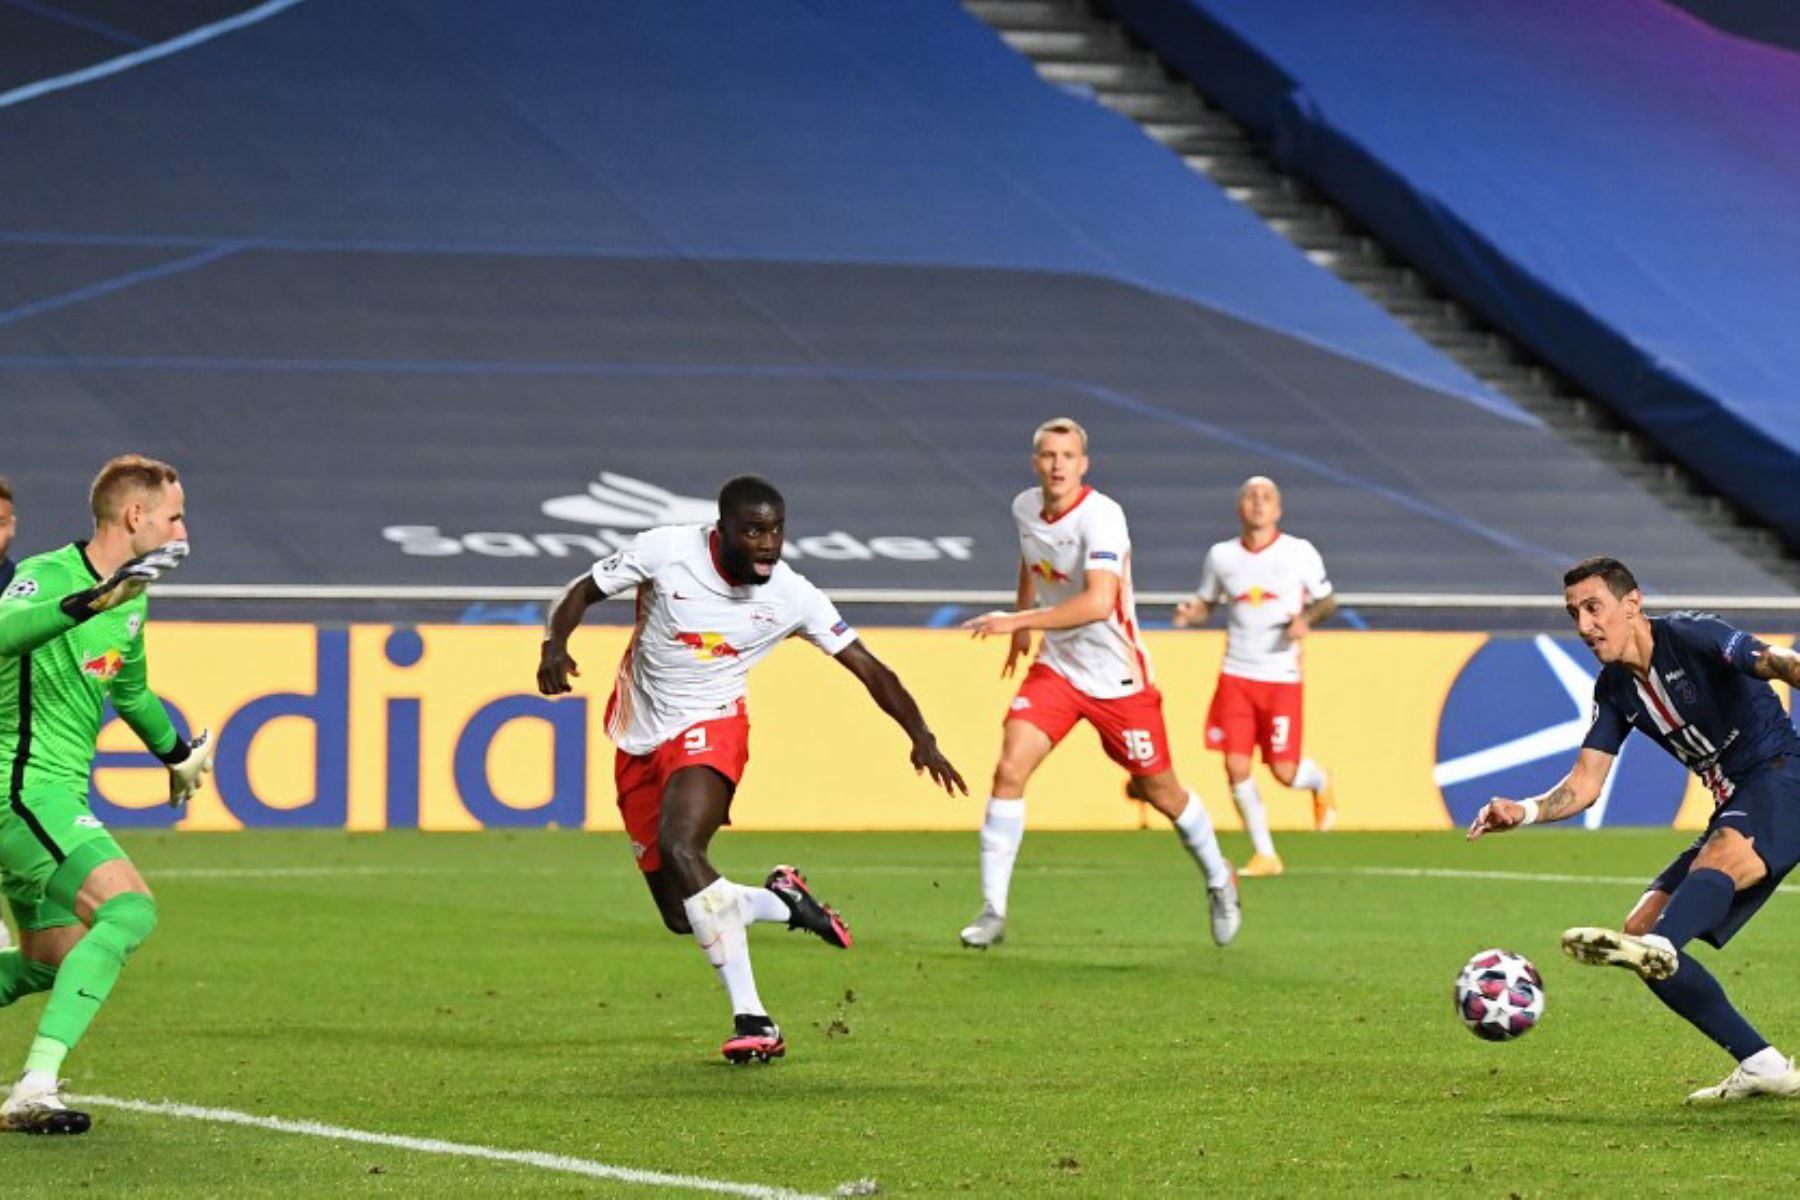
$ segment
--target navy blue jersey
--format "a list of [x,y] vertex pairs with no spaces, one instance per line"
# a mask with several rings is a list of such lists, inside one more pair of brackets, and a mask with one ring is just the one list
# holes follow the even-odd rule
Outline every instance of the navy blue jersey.
[[1650,619],[1653,643],[1649,676],[1643,682],[1618,663],[1603,667],[1595,683],[1593,720],[1582,746],[1615,755],[1632,729],[1640,730],[1700,777],[1719,802],[1731,795],[1738,782],[1759,765],[1781,755],[1800,755],[1800,739],[1769,682],[1754,677],[1755,660],[1767,645],[1709,613],[1679,613]]

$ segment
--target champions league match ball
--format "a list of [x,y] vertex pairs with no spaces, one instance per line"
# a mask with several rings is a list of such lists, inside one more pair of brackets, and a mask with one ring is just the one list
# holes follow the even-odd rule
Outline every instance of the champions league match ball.
[[1535,966],[1523,956],[1499,948],[1478,952],[1463,968],[1455,981],[1454,996],[1458,1016],[1472,1033],[1485,1040],[1496,1041],[1510,1040],[1529,1032],[1541,1020],[1545,1006],[1545,994],[1541,978]]

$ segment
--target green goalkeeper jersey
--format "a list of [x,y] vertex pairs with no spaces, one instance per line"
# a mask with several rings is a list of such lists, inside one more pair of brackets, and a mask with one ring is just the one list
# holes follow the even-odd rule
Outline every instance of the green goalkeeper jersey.
[[107,700],[152,752],[166,757],[180,739],[159,699],[149,690],[143,636],[148,604],[142,595],[79,623],[61,610],[63,598],[96,586],[101,580],[86,557],[85,543],[76,543],[24,560],[0,599],[0,786],[10,800],[45,786],[86,790]]

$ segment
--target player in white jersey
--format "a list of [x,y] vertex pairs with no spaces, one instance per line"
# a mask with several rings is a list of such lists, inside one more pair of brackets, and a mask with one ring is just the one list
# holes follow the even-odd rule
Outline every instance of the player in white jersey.
[[987,613],[964,624],[978,636],[1011,635],[1002,675],[1011,676],[1019,659],[1031,652],[1031,630],[1043,630],[1042,643],[1004,722],[1003,743],[980,838],[983,908],[960,936],[964,946],[984,949],[1004,939],[1010,879],[1024,831],[1024,788],[1039,765],[1080,719],[1095,726],[1106,754],[1130,773],[1129,794],[1151,804],[1169,818],[1205,876],[1214,941],[1225,946],[1236,934],[1240,920],[1235,880],[1219,849],[1208,814],[1197,796],[1180,784],[1171,762],[1160,699],[1137,627],[1131,587],[1129,530],[1118,503],[1082,483],[1089,466],[1086,433],[1075,421],[1061,417],[1038,427],[1033,438],[1033,466],[1040,485],[1021,493],[1012,505],[1021,545],[1016,611]]
[[1260,745],[1265,764],[1283,785],[1312,792],[1315,826],[1321,833],[1335,824],[1336,808],[1327,773],[1313,760],[1302,756],[1303,710],[1301,642],[1313,626],[1330,616],[1337,604],[1320,555],[1310,542],[1280,531],[1281,495],[1273,480],[1258,475],[1246,480],[1239,492],[1240,536],[1210,547],[1196,595],[1178,605],[1173,622],[1178,628],[1204,622],[1216,606],[1227,607],[1227,648],[1207,720],[1207,744],[1223,752],[1229,785],[1252,841],[1253,855],[1240,872],[1249,877],[1280,875],[1284,868],[1272,842],[1266,811],[1251,771],[1253,754]]
[[749,957],[746,926],[772,920],[809,931],[840,949],[851,945],[850,933],[838,915],[812,897],[797,869],[777,865],[762,887],[743,887],[719,875],[706,856],[711,837],[728,820],[730,804],[748,758],[746,683],[749,668],[791,635],[800,635],[848,668],[911,739],[911,764],[953,794],[968,787],[940,751],[915,702],[894,673],[869,652],[821,591],[781,561],[786,505],[778,490],[762,479],[746,476],[729,481],[720,493],[718,525],[651,529],[571,583],[549,614],[538,670],[539,690],[549,696],[570,692],[569,676],[580,674],[566,644],[588,607],[613,594],[635,592],[637,628],[621,662],[606,716],[609,735],[616,744],[615,775],[619,806],[641,871],[669,931],[694,936],[723,981],[732,1005],[735,1027],[722,1052],[732,1062],[780,1057],[786,1045],[758,995]]

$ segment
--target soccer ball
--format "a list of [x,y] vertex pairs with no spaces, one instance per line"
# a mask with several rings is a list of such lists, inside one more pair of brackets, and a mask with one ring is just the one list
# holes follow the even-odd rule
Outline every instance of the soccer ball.
[[1535,966],[1521,955],[1500,949],[1488,949],[1476,954],[1464,967],[1456,979],[1454,997],[1458,1016],[1475,1035],[1485,1040],[1502,1041],[1513,1039],[1529,1031],[1541,1020],[1545,1006],[1545,994],[1541,978]]

